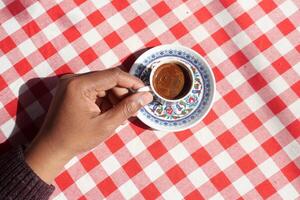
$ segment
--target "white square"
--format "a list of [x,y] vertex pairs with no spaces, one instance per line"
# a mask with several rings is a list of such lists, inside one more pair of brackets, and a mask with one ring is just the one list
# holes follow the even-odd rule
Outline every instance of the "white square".
[[215,102],[222,98],[222,96],[216,89],[215,91],[214,102]]
[[156,37],[161,35],[163,33],[167,31],[168,31],[168,27],[166,26],[162,20],[158,19],[155,22],[151,23],[148,27],[151,31]]
[[217,66],[229,58],[227,56],[221,48],[218,47],[212,51],[208,54],[208,56],[213,63]]
[[0,66],[1,64],[0,70],[0,74],[1,74],[12,67],[12,65],[10,61],[9,60],[6,55],[2,55],[0,58]]
[[273,136],[274,136],[281,131],[284,127],[284,126],[281,122],[277,117],[278,116],[273,116],[273,117],[263,124],[263,126],[267,129],[269,134]]
[[12,133],[16,124],[14,120],[15,119],[10,118],[12,119],[10,119],[1,125],[0,129],[1,129],[3,134],[4,134],[6,138],[10,138],[9,137]]
[[276,49],[280,52],[281,55],[284,55],[295,48],[293,46],[289,41],[289,40],[284,37],[276,43],[274,44],[276,45],[274,45]]
[[249,133],[249,134],[237,142],[239,142],[239,143],[242,147],[248,154],[258,147],[259,147],[259,143],[257,141],[251,133]]
[[101,8],[107,4],[110,3],[110,0],[100,0],[102,1],[96,0],[91,0],[94,5],[97,9]]
[[201,168],[199,168],[197,169],[187,176],[188,178],[195,187],[198,188],[202,185],[209,181],[208,177],[206,175]]
[[140,15],[145,12],[151,8],[147,2],[148,1],[134,1],[130,6],[135,10],[138,15]]
[[59,54],[65,62],[68,62],[74,58],[78,55],[76,51],[74,49],[71,44],[69,44],[63,48],[58,52]]
[[21,27],[17,21],[14,17],[13,17],[9,19],[2,24],[2,26],[7,33],[10,34],[11,34],[20,29]]
[[121,168],[121,167],[118,161],[114,156],[115,155],[112,155],[110,156],[102,162],[101,163],[102,167],[104,168],[108,175],[111,175],[116,171]]
[[96,29],[92,28],[94,29],[92,29],[83,35],[83,37],[87,42],[90,46],[92,46],[101,40],[102,38],[99,33],[98,33]]
[[232,39],[234,42],[239,48],[240,49],[242,49],[251,43],[251,40],[249,36],[243,31],[241,31],[241,32],[234,36]]
[[146,149],[146,147],[140,139],[139,137],[135,137],[135,138],[131,140],[131,141],[126,144],[126,146],[128,150],[131,154],[134,157],[141,153],[142,152]]
[[269,15],[265,15],[256,21],[255,22],[259,29],[264,33],[268,32],[270,30],[274,27],[276,26],[272,20],[267,16]]
[[2,109],[4,107],[2,103],[0,101],[0,109]]
[[[292,66],[292,67],[299,76],[300,76],[300,63],[298,63]],[[300,27],[299,30],[300,32]]]
[[4,8],[5,6],[6,5],[2,2],[4,1],[0,1],[0,9]]
[[295,200],[298,196],[299,198],[299,193],[297,191],[293,186],[292,184],[288,183],[287,185],[282,188],[278,191],[279,195],[283,198],[281,199],[290,200]]
[[272,65],[271,64],[263,54],[258,54],[258,55],[251,59],[250,62],[258,72],[259,72],[268,67]]
[[240,72],[239,70],[234,70],[233,72],[226,76],[226,78],[230,84],[236,88],[243,84],[244,82],[245,84],[246,79],[244,77]]
[[171,188],[162,194],[162,195],[164,199],[177,200],[182,200],[183,198],[181,194],[175,186],[172,186]]
[[282,11],[286,17],[288,17],[292,15],[297,11],[298,11],[298,10],[297,6],[291,1],[290,0],[283,2],[279,7]]
[[222,171],[233,164],[234,162],[234,161],[229,154],[225,151],[223,151],[223,152],[214,157],[213,159],[218,166]]
[[261,108],[261,107],[265,105],[265,103],[257,93],[255,93],[243,101],[249,106],[247,107],[251,108],[249,109],[254,112]]
[[231,22],[233,21],[233,19],[230,13],[225,9],[223,10],[213,17],[217,20],[216,21],[220,24],[220,26],[224,27],[225,26]]
[[86,73],[91,71],[88,67],[84,67],[82,68],[77,72],[80,73]]
[[292,142],[283,148],[285,149],[284,150],[288,155],[291,159],[292,160],[294,160],[300,156],[300,145],[296,140]]
[[144,169],[144,171],[145,173],[152,182],[165,173],[160,166],[155,160],[154,162],[153,162]]
[[213,1],[215,0],[201,0],[201,4],[204,6],[205,6],[212,2]]
[[61,34],[60,30],[59,29],[55,23],[51,23],[51,24],[46,27],[47,28],[42,29],[43,33],[47,38],[49,40],[51,40]]
[[95,182],[93,180],[90,176],[89,174],[86,174],[80,178],[76,181],[76,184],[80,190],[82,194],[85,194],[86,193],[96,186]]
[[131,52],[135,52],[136,50],[141,49],[141,46],[142,48],[144,44],[143,43],[138,36],[134,34],[135,35],[133,35],[129,38],[124,41],[125,44]]
[[56,196],[52,199],[55,200],[69,200],[65,197],[64,193],[58,193],[60,194]]
[[132,181],[133,180],[128,180],[128,181],[119,187],[119,190],[125,198],[126,199],[130,199],[138,193],[139,191],[135,185]]
[[179,144],[170,150],[169,152],[175,161],[178,163],[182,161],[188,157],[190,156],[190,155],[185,148],[180,142]]
[[195,29],[194,28],[191,32],[190,30],[190,34],[194,37],[197,42],[200,42],[208,38],[210,35],[202,25],[197,26]]
[[15,96],[18,96],[22,93],[18,93],[20,92],[20,89],[22,86],[27,88],[28,87],[24,85],[24,82],[22,78],[18,78],[18,79],[13,82],[14,83],[9,84],[9,87]]
[[224,200],[223,196],[219,193],[217,193],[208,200]]
[[190,10],[186,5],[187,4],[181,4],[181,5],[174,9],[173,12],[179,20],[180,21],[182,21],[191,15],[191,11]]
[[246,176],[243,176],[241,177],[237,180],[234,182],[233,181],[233,185],[237,191],[238,191],[240,195],[244,195],[248,192],[252,190],[254,188],[252,184]]
[[258,166],[258,167],[265,176],[267,178],[269,178],[280,170],[277,166],[276,163],[271,159],[273,158],[268,158],[268,159],[259,165]]
[[31,6],[27,8],[28,13],[30,14],[33,19],[35,19],[41,15],[46,12],[42,5],[38,2],[35,3],[31,5]]
[[44,109],[43,109],[38,101],[35,101],[35,102],[28,106],[26,108],[27,113],[28,113],[32,120],[34,120],[38,118],[40,116],[45,113]]
[[229,111],[222,115],[220,117],[221,120],[228,129],[233,127],[240,122],[240,120],[236,114],[231,110],[229,110]]
[[52,69],[47,61],[44,61],[42,62],[38,65],[35,67],[34,66],[34,70],[39,77],[47,77],[49,75],[53,72],[53,69]]
[[27,40],[23,42],[19,45],[18,46],[19,49],[25,57],[26,57],[38,49],[36,47],[34,44],[31,40],[32,39],[27,39]]
[[[295,102],[288,106],[289,110],[293,113],[296,119],[299,119],[300,117],[300,101],[298,98]],[[300,149],[299,150],[300,152]]]
[[207,127],[204,127],[198,131],[194,134],[195,137],[202,146],[205,146],[206,145],[215,139],[214,135],[212,133]]
[[290,87],[286,82],[281,76],[279,76],[276,78],[268,84],[277,95],[281,94],[281,93],[290,88]]
[[243,10],[247,11],[256,6],[257,4],[257,2],[256,1],[242,0],[238,0],[239,5],[243,8]]
[[104,65],[104,66],[109,67],[107,66],[112,66],[119,62],[119,60],[117,56],[113,53],[114,52],[110,50],[104,54],[100,57],[100,59]]
[[77,23],[85,18],[85,16],[82,12],[79,7],[75,7],[74,9],[70,11],[66,14],[67,16],[73,24],[73,25],[77,24]]
[[80,160],[75,156],[75,158],[74,156],[71,160],[67,161],[69,162],[65,164],[64,167],[66,169],[70,168],[72,166]]
[[117,30],[118,29],[128,23],[124,20],[124,18],[119,14],[121,13],[118,13],[112,16],[113,17],[108,18],[106,22],[107,22],[112,26],[114,30]]

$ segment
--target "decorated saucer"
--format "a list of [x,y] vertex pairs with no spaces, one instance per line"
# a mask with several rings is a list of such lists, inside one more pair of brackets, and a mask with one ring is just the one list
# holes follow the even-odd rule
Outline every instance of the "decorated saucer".
[[147,125],[154,129],[164,131],[179,131],[187,129],[193,126],[204,118],[212,107],[215,91],[215,79],[212,71],[210,67],[203,57],[193,50],[183,46],[175,45],[162,45],[150,49],[142,54],[135,62],[131,68],[129,73],[138,77],[147,85],[150,85],[150,73],[154,66],[157,66],[157,63],[170,59],[174,60],[175,59],[190,66],[193,72],[194,78],[194,82],[191,93],[181,100],[177,102],[161,102],[155,95],[153,101],[139,110],[137,117]]

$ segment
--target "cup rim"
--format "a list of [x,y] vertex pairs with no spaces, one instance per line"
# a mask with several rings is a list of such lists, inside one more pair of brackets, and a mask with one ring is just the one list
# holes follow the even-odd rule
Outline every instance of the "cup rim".
[[[166,102],[178,102],[188,96],[192,91],[194,84],[195,79],[194,74],[190,65],[186,63],[184,63],[178,59],[174,58],[164,58],[166,59],[162,59],[160,63],[158,63],[158,66],[154,66],[152,70],[151,70],[149,82],[150,83],[151,91],[160,99]],[[155,72],[158,68],[164,64],[168,63],[172,63],[170,62],[175,63],[180,63],[181,65],[182,66],[186,68],[189,73],[189,74],[191,77],[191,86],[188,91],[185,95],[177,99],[168,99],[163,97],[159,94],[156,91],[153,85],[153,77]],[[152,64],[154,63],[150,63],[150,65]]]

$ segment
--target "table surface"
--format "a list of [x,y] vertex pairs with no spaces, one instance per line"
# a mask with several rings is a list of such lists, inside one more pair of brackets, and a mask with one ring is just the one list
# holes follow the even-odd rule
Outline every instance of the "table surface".
[[300,1],[269,0],[260,2],[244,0],[236,0],[143,1],[130,1],[86,0],[62,1],[5,0],[0,2],[0,136],[2,143],[11,135],[10,142],[1,145],[1,149],[32,139],[42,121],[54,92],[57,75],[68,72],[78,73],[107,68],[122,64],[123,68],[128,70],[135,58],[146,48],[164,44],[179,44],[192,48],[205,57],[212,68],[216,78],[217,91],[214,105],[208,115],[203,121],[186,131],[165,133],[151,130],[137,120],[132,121],[117,129],[116,134],[90,152],[73,158],[55,180],[56,189],[51,198],[56,199],[180,199],[184,198],[189,199],[292,199],[299,198],[300,184],[300,147],[299,143],[300,127],[300,54],[300,20]]

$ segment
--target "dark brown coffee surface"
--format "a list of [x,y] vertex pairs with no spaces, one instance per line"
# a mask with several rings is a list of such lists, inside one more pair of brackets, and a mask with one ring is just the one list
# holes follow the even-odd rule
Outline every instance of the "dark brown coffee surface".
[[169,63],[159,66],[159,67],[155,72],[153,76],[153,86],[156,92],[163,97],[167,99],[176,99],[181,93],[184,87],[185,81],[185,76],[182,68],[181,66],[174,63]]

